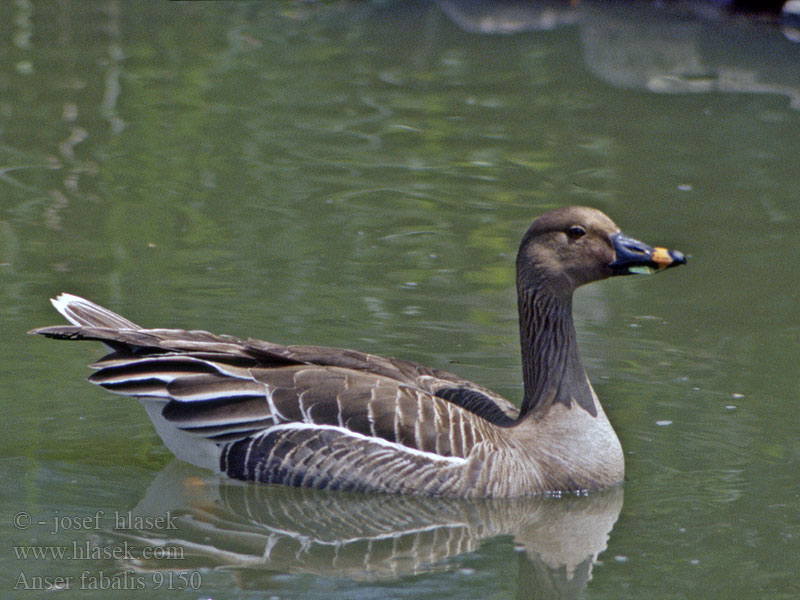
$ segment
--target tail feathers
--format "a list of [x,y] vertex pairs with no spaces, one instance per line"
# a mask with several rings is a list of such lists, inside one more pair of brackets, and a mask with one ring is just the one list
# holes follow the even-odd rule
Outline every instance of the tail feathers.
[[[27,332],[56,339],[100,341],[114,351],[124,355],[172,352],[179,353],[212,354],[218,358],[227,356],[227,365],[243,361],[252,366],[251,349],[247,342],[231,336],[216,335],[203,331],[186,331],[178,329],[146,329],[105,308],[83,298],[69,294],[61,294],[51,301],[57,311],[69,321],[71,325],[40,327]],[[278,356],[272,360],[283,363],[294,362]]]
[[74,325],[112,329],[116,330],[123,329],[139,330],[141,327],[119,315],[105,308],[80,297],[62,292],[57,298],[51,299],[51,302],[58,312]]

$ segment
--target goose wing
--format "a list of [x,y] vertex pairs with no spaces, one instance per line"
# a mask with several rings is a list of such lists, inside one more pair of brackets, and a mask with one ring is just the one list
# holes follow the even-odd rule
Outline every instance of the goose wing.
[[519,416],[519,409],[504,398],[481,386],[450,373],[401,359],[389,358],[351,350],[313,346],[284,346],[258,340],[247,340],[248,350],[255,356],[263,356],[268,360],[279,358],[300,363],[349,369],[390,379],[398,383],[415,388],[444,399],[470,411],[493,423],[500,425],[508,425]]
[[43,328],[31,332],[54,338],[98,340],[115,350],[92,366],[96,371],[89,380],[115,393],[164,401],[162,417],[181,430],[221,443],[236,442],[259,435],[272,427],[294,423],[332,428],[442,457],[465,457],[498,426],[511,424],[518,410],[502,398],[454,375],[407,362],[353,351],[309,346],[284,346],[256,340],[246,340],[199,331],[142,328],[108,310],[80,298],[63,295],[53,303],[75,325]]

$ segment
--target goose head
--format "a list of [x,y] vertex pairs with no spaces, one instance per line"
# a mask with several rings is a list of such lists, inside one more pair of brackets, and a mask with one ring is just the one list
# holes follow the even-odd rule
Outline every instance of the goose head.
[[660,247],[653,247],[623,234],[618,226],[602,212],[594,208],[579,206],[570,206],[549,211],[535,220],[526,233],[521,243],[517,259],[518,285],[521,291],[545,287],[555,293],[571,294],[574,289],[582,285],[613,276],[640,273],[649,273],[686,263],[686,257],[680,252]]
[[612,220],[600,211],[592,208],[572,206],[556,209],[542,215],[532,224],[523,238],[517,258],[517,279],[523,375],[525,392],[520,413],[520,422],[528,413],[544,419],[552,405],[560,403],[567,407],[575,403],[593,417],[599,416],[596,400],[581,363],[572,316],[572,293],[578,286],[613,276],[653,272],[686,263],[683,253],[659,247],[652,247],[625,235]]

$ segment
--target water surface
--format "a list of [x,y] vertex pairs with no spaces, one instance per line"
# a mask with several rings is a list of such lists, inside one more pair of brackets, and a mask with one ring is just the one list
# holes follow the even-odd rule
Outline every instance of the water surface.
[[[0,444],[3,596],[39,597],[17,585],[21,575],[73,578],[59,597],[110,597],[103,581],[130,587],[117,597],[265,597],[296,598],[759,597],[788,598],[800,595],[796,559],[800,552],[800,409],[797,250],[800,126],[800,50],[777,25],[653,8],[552,5],[544,11],[485,13],[462,3],[215,4],[20,2],[0,4],[3,51],[0,55],[0,290],[5,343],[0,350],[6,430]],[[278,341],[341,346],[423,362],[467,377],[519,401],[521,393],[513,266],[517,243],[532,219],[549,208],[578,202],[603,209],[631,235],[690,253],[689,266],[657,276],[616,279],[578,291],[576,318],[586,369],[626,449],[627,473],[623,496],[485,504],[366,500],[232,485],[172,461],[137,402],[110,396],[82,381],[101,348],[30,338],[27,329],[59,321],[46,299],[64,290],[85,295],[145,325],[196,328]],[[144,562],[124,557],[21,557],[16,546],[118,549],[125,542],[143,548],[184,548],[186,553]],[[179,516],[175,530],[162,523],[134,533],[114,526],[128,513]],[[54,531],[60,517],[98,518],[78,523]],[[30,514],[30,527],[13,519]]]

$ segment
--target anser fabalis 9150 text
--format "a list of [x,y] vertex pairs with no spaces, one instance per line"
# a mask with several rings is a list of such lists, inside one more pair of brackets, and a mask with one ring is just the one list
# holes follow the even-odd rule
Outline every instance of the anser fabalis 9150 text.
[[404,361],[342,349],[285,345],[174,329],[146,329],[85,299],[62,293],[52,303],[72,325],[39,328],[30,332],[58,339],[102,341],[114,351],[95,364],[90,380],[113,392],[140,398],[163,441],[179,459],[241,479],[314,488],[472,497],[494,497],[597,489],[621,483],[625,471],[621,446],[582,367],[572,317],[572,295],[578,286],[612,276],[663,269],[687,262],[680,252],[649,246],[624,235],[604,213],[588,207],[566,207],[545,213],[534,222],[523,237],[517,257],[517,280],[524,388],[521,408],[482,387],[446,372]]

